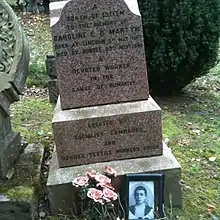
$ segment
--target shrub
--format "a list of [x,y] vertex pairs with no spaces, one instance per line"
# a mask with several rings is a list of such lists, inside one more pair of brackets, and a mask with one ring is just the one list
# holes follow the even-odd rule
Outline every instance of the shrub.
[[27,87],[32,87],[34,85],[38,87],[47,87],[48,83],[48,78],[49,78],[47,74],[46,73],[45,64],[40,62],[34,62],[36,63],[30,62],[29,67],[29,72],[26,83],[25,83]]
[[218,0],[180,0],[176,1],[168,0],[139,0],[139,5],[143,21],[145,44],[150,88],[151,92],[166,95],[174,92],[178,92],[195,78],[206,74],[210,68],[214,66],[217,57],[219,38],[219,29],[220,25],[219,20],[219,4]]

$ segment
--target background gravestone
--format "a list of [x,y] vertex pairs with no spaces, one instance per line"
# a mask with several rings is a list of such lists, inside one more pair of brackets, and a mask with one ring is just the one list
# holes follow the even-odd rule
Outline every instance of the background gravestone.
[[6,1],[10,6],[14,7],[18,7],[24,12],[31,12],[35,13],[44,12],[48,12],[49,10],[49,0],[6,0]]
[[45,60],[46,66],[46,70],[47,74],[49,77],[48,83],[49,99],[51,103],[56,103],[59,95],[58,85],[57,80],[57,74],[56,67],[55,63],[56,59],[54,55],[47,55],[46,58],[46,62]]
[[0,70],[0,124],[1,128],[0,137],[0,178],[4,178],[7,172],[10,168],[12,164],[18,157],[22,149],[20,134],[12,131],[11,126],[10,118],[9,109],[10,104],[14,102],[19,100],[19,94],[21,94],[28,72],[29,54],[29,50],[27,42],[22,29],[20,25],[16,16],[10,6],[3,0],[0,3]]

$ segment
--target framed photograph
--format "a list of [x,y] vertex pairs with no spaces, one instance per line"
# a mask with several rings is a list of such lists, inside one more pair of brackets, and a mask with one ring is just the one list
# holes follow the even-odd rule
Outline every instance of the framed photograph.
[[126,195],[127,203],[126,216],[126,220],[134,220],[139,219],[148,220],[152,220],[164,217],[164,185],[163,174],[128,174],[126,177]]

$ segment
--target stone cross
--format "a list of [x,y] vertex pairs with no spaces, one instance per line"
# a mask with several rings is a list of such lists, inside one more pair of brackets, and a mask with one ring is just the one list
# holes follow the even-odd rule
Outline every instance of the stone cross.
[[12,131],[10,119],[9,108],[10,104],[14,102],[19,100],[19,94],[21,94],[28,72],[29,54],[29,50],[27,42],[22,29],[15,14],[9,5],[4,0],[0,0],[0,12],[1,16],[0,21],[0,178],[4,178],[8,171],[11,167],[14,161],[18,158],[21,151],[22,151],[20,134]]

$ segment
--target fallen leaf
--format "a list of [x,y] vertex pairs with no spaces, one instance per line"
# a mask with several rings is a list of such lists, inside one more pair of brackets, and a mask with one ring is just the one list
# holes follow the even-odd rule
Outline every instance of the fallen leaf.
[[211,204],[207,204],[207,208],[210,209],[214,209],[215,207],[215,206]]
[[201,131],[198,129],[193,129],[192,132],[197,133],[195,134],[200,135]]
[[209,157],[209,161],[212,162],[214,162],[216,159],[216,157]]

